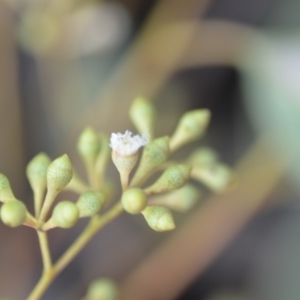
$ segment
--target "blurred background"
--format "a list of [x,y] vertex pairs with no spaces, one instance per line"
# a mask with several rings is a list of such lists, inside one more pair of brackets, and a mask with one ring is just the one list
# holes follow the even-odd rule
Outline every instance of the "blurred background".
[[[300,94],[299,82],[300,76],[300,2],[296,0],[181,0],[150,1],[122,0],[117,1],[91,0],[0,0],[0,169],[9,179],[17,197],[33,208],[31,189],[25,177],[26,163],[37,153],[44,151],[54,158],[65,153],[69,154],[74,165],[84,176],[82,164],[76,152],[76,142],[81,131],[89,124],[109,136],[111,132],[133,130],[126,112],[135,96],[144,95],[153,101],[158,111],[156,136],[171,134],[183,112],[190,109],[206,107],[212,111],[212,120],[205,138],[191,146],[207,145],[216,149],[224,163],[240,169],[241,183],[232,194],[203,199],[192,213],[174,216],[179,229],[169,233],[158,233],[151,231],[140,216],[134,217],[124,214],[95,237],[92,241],[53,283],[43,299],[81,299],[90,281],[99,276],[108,276],[118,281],[124,290],[124,298],[135,300],[152,299],[267,300],[300,300],[300,212],[299,208]],[[25,299],[38,279],[42,268],[39,249],[35,232],[24,227],[13,230],[1,225],[0,264],[1,268],[0,295],[9,299]],[[84,221],[71,230],[52,230],[49,235],[53,258],[57,259],[85,225]],[[188,245],[194,255],[179,247],[182,236],[191,231]],[[163,253],[161,249],[168,249],[170,254],[156,269],[149,266],[158,261]],[[108,170],[108,177],[118,180],[115,168]],[[178,157],[185,157],[191,148],[187,147],[178,153]],[[176,268],[176,261],[186,261],[185,269]],[[68,199],[76,199],[76,195],[70,193],[62,196]]]

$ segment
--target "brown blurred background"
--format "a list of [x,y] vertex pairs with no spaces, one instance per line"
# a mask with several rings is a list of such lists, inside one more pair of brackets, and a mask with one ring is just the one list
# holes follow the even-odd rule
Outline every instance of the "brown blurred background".
[[[248,185],[258,193],[253,195],[246,188],[235,195],[244,205],[235,213],[228,204],[229,215],[216,224],[213,210],[206,212],[207,200],[200,203],[193,215],[174,215],[179,228],[187,225],[190,217],[196,219],[197,213],[204,207],[199,220],[191,225],[194,234],[188,246],[201,245],[202,234],[195,243],[198,228],[222,242],[205,243],[208,253],[215,253],[207,259],[203,252],[193,256],[195,269],[190,272],[169,269],[172,259],[149,275],[154,280],[152,292],[140,292],[128,299],[137,300],[173,299],[264,300],[300,299],[299,277],[300,273],[300,225],[298,197],[298,154],[300,92],[297,88],[300,77],[299,15],[300,3],[295,0],[191,0],[139,1],[129,0],[111,1],[45,0],[0,0],[0,170],[9,177],[16,196],[32,209],[32,195],[25,177],[26,163],[38,152],[45,151],[53,158],[68,152],[77,170],[84,171],[76,151],[77,137],[86,125],[90,125],[107,134],[132,128],[126,112],[133,98],[138,95],[149,97],[158,108],[157,135],[171,134],[181,114],[188,109],[207,107],[212,111],[212,121],[205,138],[192,146],[207,145],[216,149],[227,164],[235,166],[240,163],[263,136],[269,146],[266,152],[258,150],[250,165],[260,166],[270,159],[271,163],[282,162],[283,167],[256,170],[258,175]],[[99,276],[109,276],[123,284],[124,290],[147,286],[147,281],[135,282],[141,263],[160,256],[160,247],[168,248],[168,240],[185,232],[158,233],[151,231],[140,216],[123,215],[94,238],[91,242],[54,282],[42,299],[81,299],[90,281]],[[42,266],[35,232],[27,228],[11,229],[1,225],[0,264],[1,268],[0,295],[9,299],[24,299],[39,278]],[[49,234],[53,258],[57,259],[85,225],[83,221],[74,228],[68,231],[56,229]],[[286,177],[286,158],[293,159],[293,171]],[[249,201],[255,203],[256,196],[259,202],[248,215],[244,213]],[[228,197],[216,196],[216,211],[223,215],[217,204],[222,200],[225,206]],[[166,276],[174,277],[174,281],[159,277],[160,271],[169,268]],[[174,252],[174,260],[186,259],[185,254],[170,250]],[[174,293],[164,293],[164,288],[174,283]],[[117,172],[111,167],[107,175],[117,180]],[[178,157],[183,157],[192,149],[188,147],[179,152]],[[63,196],[68,199],[77,199],[70,193]],[[153,291],[160,285],[160,297]],[[181,284],[176,288],[178,273]],[[263,185],[270,178],[271,184]]]

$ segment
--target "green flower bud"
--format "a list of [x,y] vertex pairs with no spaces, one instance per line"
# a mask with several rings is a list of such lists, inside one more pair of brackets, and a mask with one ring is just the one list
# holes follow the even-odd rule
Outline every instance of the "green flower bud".
[[217,193],[219,193],[225,191],[234,181],[234,176],[232,170],[227,166],[223,164],[219,163],[217,164],[210,165],[206,167],[196,167],[192,169],[192,171],[191,176],[195,179],[203,183],[204,184],[213,191]]
[[106,201],[106,198],[104,193],[99,191],[89,191],[80,195],[76,204],[79,210],[79,216],[82,217],[89,217],[94,215],[100,212],[104,206]]
[[108,137],[104,135],[102,135],[100,136],[101,146],[98,155],[96,159],[95,165],[95,169],[96,175],[100,182],[103,180],[105,170],[110,160],[110,150]]
[[186,185],[179,189],[172,192],[157,196],[154,198],[150,199],[149,204],[152,205],[160,205],[165,206],[171,209],[182,213],[190,210],[197,202],[201,197],[201,193],[200,192],[197,188],[190,184],[186,184]]
[[160,177],[152,185],[145,189],[146,194],[150,195],[153,194],[167,192],[172,191],[178,189],[184,185],[187,181],[189,179],[191,168],[190,166],[182,164],[178,165],[176,165],[168,167]]
[[150,140],[153,136],[153,130],[156,112],[154,107],[150,101],[143,97],[137,97],[133,102],[130,108],[129,114],[132,122],[140,134],[147,134]]
[[163,206],[148,206],[142,213],[145,218],[147,223],[153,230],[161,232],[161,231],[165,231],[172,230],[175,228],[175,224],[172,215],[171,211],[167,208]]
[[66,154],[64,154],[53,161],[49,166],[47,172],[47,184],[48,190],[52,190],[58,192],[59,192],[71,181],[73,173],[72,166],[71,162],[69,158]]
[[85,299],[88,300],[115,300],[119,299],[119,291],[118,287],[115,282],[107,278],[101,278],[94,280],[89,286],[87,295]]
[[77,206],[72,202],[68,201],[63,201],[58,203],[55,207],[53,211],[52,218],[53,223],[62,228],[69,228],[74,226],[77,222],[79,218],[79,210]]
[[131,214],[137,214],[144,210],[146,208],[147,204],[147,196],[144,191],[138,188],[130,188],[124,192],[121,198],[121,202],[124,209],[126,211]]
[[171,151],[174,151],[183,145],[199,138],[203,135],[206,129],[210,119],[210,111],[207,109],[199,109],[197,110],[189,111],[182,116],[176,129],[170,141],[170,147]]
[[196,166],[210,165],[216,163],[218,159],[218,155],[217,152],[210,148],[206,147],[202,147],[193,152],[189,158],[188,157],[188,161],[191,165]]
[[10,227],[17,227],[21,225],[26,221],[27,215],[27,210],[25,204],[18,200],[11,200],[11,201],[4,203],[1,208],[1,213],[0,211],[1,218],[4,224]]
[[48,166],[50,165],[51,161],[49,157],[44,153],[40,153],[34,157],[28,164],[26,170],[26,174],[33,191],[41,190],[45,191],[47,184],[47,177],[46,177]]
[[99,152],[100,148],[100,140],[99,136],[96,131],[92,128],[91,127],[87,127],[81,134],[78,141],[77,146],[78,151],[81,156],[85,162],[90,161],[94,162]]
[[5,202],[16,199],[13,193],[8,179],[4,174],[0,173],[0,201]]
[[169,146],[169,137],[165,136],[167,137],[162,137],[154,140],[144,147],[144,151],[143,151],[139,166],[136,172],[133,177],[130,186],[136,186],[142,183],[154,170],[168,159],[170,153]]

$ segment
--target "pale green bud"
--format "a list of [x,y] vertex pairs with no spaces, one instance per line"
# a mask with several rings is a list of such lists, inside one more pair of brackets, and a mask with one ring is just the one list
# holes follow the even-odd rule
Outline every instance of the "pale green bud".
[[1,208],[1,213],[0,211],[1,218],[4,224],[10,227],[17,227],[21,225],[26,221],[27,217],[27,210],[25,204],[18,200],[11,200],[11,201],[4,203]]
[[106,278],[100,278],[95,280],[94,280],[89,286],[87,295],[85,299],[88,300],[118,300],[119,298],[119,291],[118,287],[115,282],[110,279]]
[[197,202],[201,197],[201,192],[197,188],[190,184],[186,184],[186,185],[179,189],[172,192],[157,196],[149,200],[149,204],[154,205],[160,205],[165,206],[173,210],[180,212],[186,212],[190,210]]
[[210,120],[211,112],[207,109],[199,109],[197,110],[189,111],[182,116],[176,129],[170,140],[170,150],[174,151],[183,145],[199,138],[205,133],[207,126]]
[[100,136],[101,146],[99,152],[96,159],[95,166],[95,171],[97,175],[97,179],[98,177],[101,183],[102,178],[103,180],[105,170],[110,160],[110,150],[108,137],[104,135],[102,135]]
[[202,147],[194,151],[188,159],[188,161],[191,165],[196,166],[210,165],[216,163],[218,159],[218,155],[217,152],[210,148],[206,147]]
[[104,206],[106,201],[106,198],[104,193],[99,191],[89,191],[80,195],[76,204],[79,210],[79,216],[82,217],[89,217],[94,215],[100,212]]
[[167,137],[162,137],[154,140],[144,147],[144,151],[143,151],[139,166],[131,181],[131,186],[136,186],[143,182],[154,170],[168,159],[170,153],[169,146],[169,137],[165,136]]
[[28,164],[26,170],[26,174],[33,191],[41,190],[45,190],[47,185],[47,175],[46,177],[48,166],[50,165],[51,161],[49,157],[44,153],[40,153],[34,157]]
[[8,179],[4,174],[0,173],[0,201],[5,202],[16,199],[13,193]]
[[79,138],[77,145],[77,149],[79,153],[82,157],[84,161],[92,161],[94,162],[99,152],[100,148],[100,140],[99,136],[96,131],[92,128],[90,127],[86,127],[88,128],[84,129]]
[[143,190],[138,188],[130,188],[123,193],[121,198],[121,202],[124,209],[126,211],[131,214],[137,214],[144,210],[146,208],[147,204],[147,196]]
[[191,177],[201,182],[211,189],[213,191],[217,193],[225,191],[225,190],[233,184],[234,180],[234,176],[232,171],[229,167],[225,165],[220,163],[215,163],[217,164],[210,165],[206,167],[196,167],[192,169]]
[[175,190],[181,188],[188,180],[190,175],[191,169],[191,167],[187,165],[181,164],[177,165],[176,165],[168,167],[158,179],[152,185],[145,189],[146,194],[150,195],[153,194],[167,192]]
[[153,136],[153,130],[155,119],[156,112],[154,107],[150,101],[143,97],[137,97],[133,102],[130,108],[129,112],[130,118],[132,122],[140,134],[147,134],[150,140]]
[[163,206],[149,206],[141,213],[145,216],[146,221],[151,228],[156,231],[164,231],[173,230],[175,227],[175,225],[171,211],[167,208]]
[[68,201],[63,201],[58,203],[55,207],[53,211],[52,218],[51,218],[53,223],[62,228],[69,228],[74,226],[77,222],[79,218],[79,210],[77,206],[72,202]]
[[47,172],[47,184],[48,190],[52,190],[58,192],[60,191],[71,181],[73,173],[72,166],[71,162],[69,158],[66,154],[64,154],[53,161],[49,166]]

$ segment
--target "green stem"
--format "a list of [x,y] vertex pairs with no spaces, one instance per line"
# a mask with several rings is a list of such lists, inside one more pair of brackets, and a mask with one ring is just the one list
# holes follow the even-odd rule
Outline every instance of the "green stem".
[[[83,248],[91,239],[97,232],[123,212],[123,208],[120,202],[119,202],[103,215],[102,217],[96,216],[91,219],[89,223],[80,235],[53,266],[51,264],[51,259],[49,262],[50,254],[47,259],[47,253],[49,253],[48,247],[45,241],[45,236],[41,235],[40,243],[43,257],[44,267],[44,271],[39,281],[31,293],[26,300],[37,300],[41,298],[41,297],[56,277],[74,258]],[[48,266],[46,270],[46,265]],[[50,268],[49,266],[50,261]]]
[[38,231],[37,231],[40,247],[42,256],[44,272],[46,272],[52,268],[52,262],[50,253],[49,248],[48,240],[46,232]]

